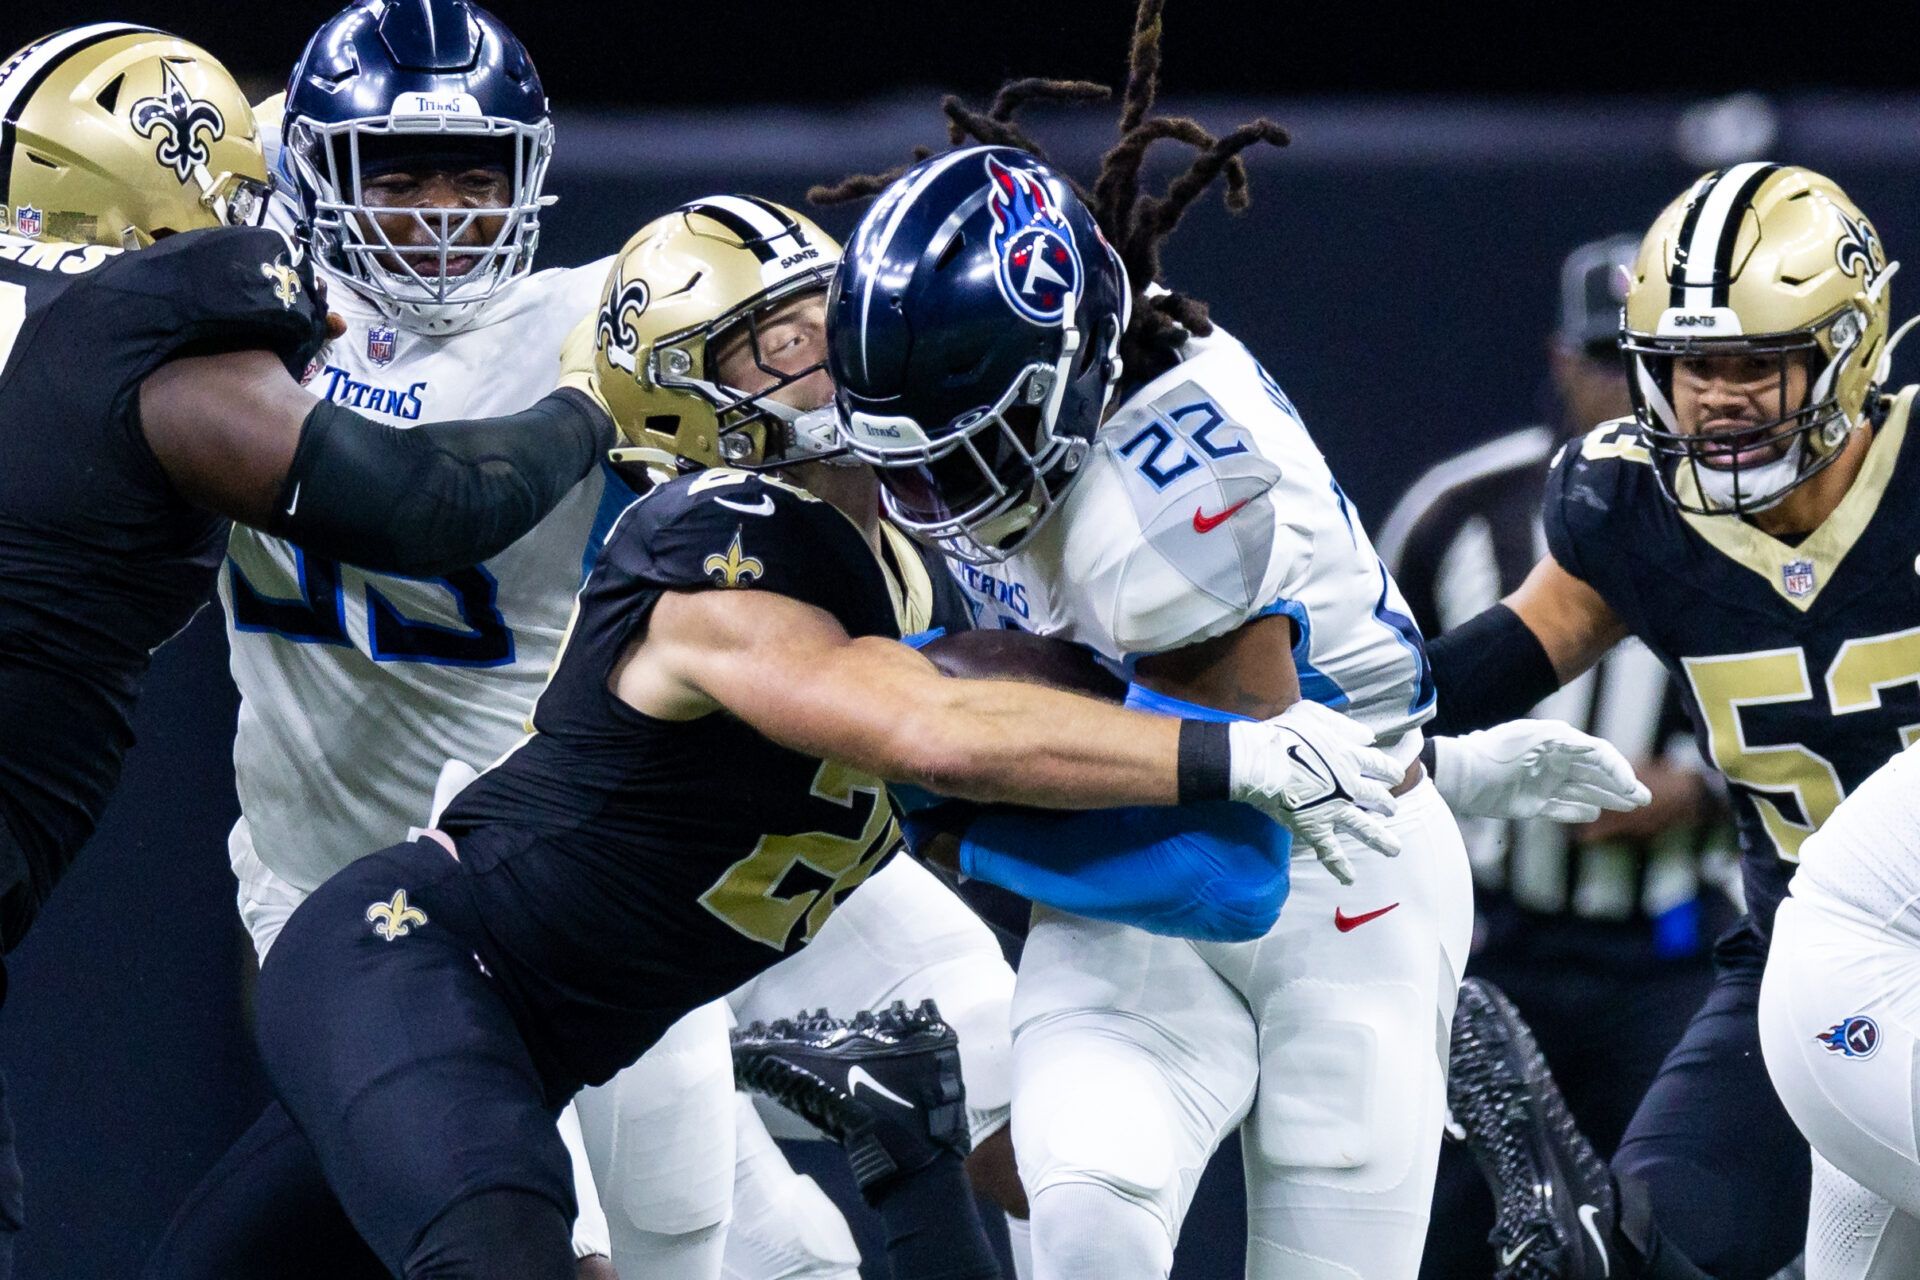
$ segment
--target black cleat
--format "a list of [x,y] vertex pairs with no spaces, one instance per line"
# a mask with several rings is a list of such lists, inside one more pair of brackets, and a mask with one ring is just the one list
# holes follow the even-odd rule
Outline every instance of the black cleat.
[[1496,1224],[1488,1240],[1496,1251],[1496,1280],[1608,1280],[1614,1269],[1613,1235],[1618,1211],[1609,1170],[1575,1125],[1532,1034],[1509,999],[1492,983],[1470,978],[1462,986],[1452,1028],[1448,1105],[1492,1190],[1497,1206]]
[[736,1084],[785,1106],[842,1144],[862,1192],[870,1194],[894,1174],[923,1168],[947,1151],[964,1158],[971,1146],[956,1034],[941,1018],[932,999],[914,1009],[899,1001],[878,1014],[862,1011],[850,1021],[833,1020],[824,1010],[767,1024],[756,1022],[732,1033],[732,1048]]

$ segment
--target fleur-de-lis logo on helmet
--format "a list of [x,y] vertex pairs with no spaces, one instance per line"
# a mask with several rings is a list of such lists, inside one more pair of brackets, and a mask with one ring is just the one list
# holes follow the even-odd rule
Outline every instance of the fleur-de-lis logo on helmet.
[[1834,211],[1843,228],[1835,249],[1837,266],[1846,276],[1861,276],[1863,285],[1870,288],[1884,269],[1885,254],[1874,230],[1863,218],[1856,219],[1836,207]]
[[408,903],[404,889],[396,891],[391,900],[375,902],[368,907],[365,914],[366,920],[374,925],[374,934],[389,941],[408,935],[412,927],[422,926],[429,922],[426,914]]
[[725,555],[717,553],[708,556],[702,564],[703,571],[711,576],[717,585],[728,588],[742,587],[764,575],[764,563],[757,558],[743,555],[740,530],[736,531]]
[[639,335],[633,323],[646,309],[650,302],[649,288],[644,280],[636,279],[627,282],[607,299],[599,313],[596,328],[596,344],[598,349],[605,351],[611,364],[630,373],[634,371],[636,354],[639,346]]
[[186,183],[196,167],[206,165],[211,158],[210,143],[225,136],[225,120],[215,104],[193,97],[169,63],[162,61],[163,83],[162,94],[134,101],[129,118],[135,131],[145,137],[160,135],[155,154],[158,163],[172,170],[180,183]]

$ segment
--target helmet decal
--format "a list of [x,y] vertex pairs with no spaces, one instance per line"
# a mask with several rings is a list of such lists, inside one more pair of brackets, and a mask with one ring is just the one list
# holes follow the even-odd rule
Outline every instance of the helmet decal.
[[135,131],[145,137],[159,136],[154,158],[163,167],[171,168],[179,182],[186,183],[196,167],[206,165],[212,159],[209,144],[225,136],[226,122],[216,104],[193,97],[168,62],[162,60],[163,88],[160,95],[141,98],[132,104],[130,120]]
[[641,343],[633,322],[645,312],[651,300],[649,287],[645,280],[636,278],[628,281],[617,290],[610,293],[599,312],[596,327],[596,347],[605,353],[612,364],[631,373],[635,371],[635,355]]
[[1874,229],[1863,219],[1852,218],[1842,209],[1835,207],[1834,211],[1844,230],[1836,245],[1835,254],[1837,266],[1848,277],[1861,276],[1863,285],[1870,290],[1884,269],[1885,255]]
[[984,161],[989,180],[988,204],[994,220],[991,239],[995,254],[996,280],[1003,296],[1017,314],[1039,325],[1058,325],[1065,315],[1068,296],[1080,293],[1085,273],[1071,228],[1040,175],[1004,164],[990,153]]

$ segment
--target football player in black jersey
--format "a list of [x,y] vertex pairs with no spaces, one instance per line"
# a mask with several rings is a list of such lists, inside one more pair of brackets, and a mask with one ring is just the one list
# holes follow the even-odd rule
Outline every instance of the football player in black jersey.
[[[360,859],[297,908],[261,971],[258,1028],[269,1077],[355,1225],[387,1267],[400,1274],[561,1278],[571,1272],[572,1183],[552,1115],[580,1085],[607,1080],[689,1009],[719,997],[804,944],[901,842],[887,782],[909,780],[954,797],[1069,808],[1243,798],[1286,824],[1314,797],[1359,811],[1298,772],[1302,755],[1327,759],[1348,796],[1378,805],[1396,768],[1383,754],[1327,735],[1315,713],[1218,731],[1037,686],[996,680],[950,680],[897,638],[924,625],[932,584],[919,554],[880,522],[874,476],[839,456],[825,371],[824,280],[770,297],[743,254],[667,279],[649,228],[628,245],[610,278],[598,330],[603,384],[653,407],[622,457],[661,469],[663,481],[619,519],[588,582],[529,738],[455,799],[436,834]],[[895,1245],[894,1274],[991,1275],[993,1263],[977,1233]],[[650,307],[688,316],[688,327],[642,344],[633,321]],[[965,1194],[955,1154],[951,1193]]]
[[1547,484],[1544,515],[1550,552],[1515,593],[1432,645],[1442,716],[1450,727],[1505,718],[1588,668],[1623,635],[1639,636],[1680,684],[1703,754],[1726,775],[1740,832],[1748,917],[1717,944],[1715,986],[1643,1100],[1607,1173],[1571,1125],[1517,1015],[1492,991],[1465,991],[1455,1029],[1453,1105],[1496,1189],[1501,1276],[1768,1278],[1796,1255],[1805,1231],[1809,1181],[1808,1149],[1777,1100],[1762,1064],[1754,1014],[1772,919],[1803,843],[1843,798],[1909,740],[1920,683],[1920,569],[1913,534],[1920,454],[1908,424],[1915,388],[1888,391],[1890,262],[1872,226],[1834,182],[1801,167],[1749,162],[1701,177],[1658,218],[1642,244],[1624,310],[1622,346],[1630,361],[1636,412],[1563,447]]
[[[530,527],[594,464],[613,432],[588,370],[520,417],[395,431],[308,396],[296,381],[328,336],[327,314],[301,250],[276,231],[254,227],[266,194],[266,171],[249,106],[231,77],[202,49],[151,29],[104,22],[53,34],[0,61],[0,454],[0,818],[0,954],[18,944],[48,892],[93,830],[132,741],[130,715],[153,650],[183,628],[210,595],[231,519],[285,534],[318,553],[401,572],[438,573],[488,557]],[[0,1275],[20,1211],[9,1127],[0,1122]]]

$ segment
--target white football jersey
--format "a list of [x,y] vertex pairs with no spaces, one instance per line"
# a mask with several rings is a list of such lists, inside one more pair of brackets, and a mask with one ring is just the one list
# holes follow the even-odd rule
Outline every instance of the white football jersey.
[[1791,888],[1798,895],[1810,888],[1869,917],[1877,926],[1920,940],[1920,741],[1891,758],[1842,802],[1825,823],[1805,841]]
[[1105,423],[1061,509],[1007,562],[994,566],[954,565],[980,625],[1012,627],[1086,644],[1125,673],[1139,657],[1191,646],[1268,615],[1285,614],[1295,622],[1294,657],[1304,696],[1347,713],[1373,730],[1380,744],[1410,762],[1421,744],[1416,728],[1433,714],[1434,693],[1422,640],[1404,601],[1294,408],[1276,383],[1240,343],[1217,327],[1211,336],[1187,341],[1181,363],[1132,394]]
[[[483,767],[517,743],[556,653],[579,585],[605,530],[632,495],[601,467],[588,476],[532,532],[481,566],[430,580],[379,575],[306,554],[285,541],[235,525],[219,588],[228,623],[232,670],[243,698],[235,750],[238,793],[254,849],[272,872],[308,892],[348,862],[399,840],[425,819],[438,771],[450,757]],[[541,271],[501,288],[469,329],[447,336],[426,336],[391,325],[343,283],[329,279],[329,305],[348,322],[348,332],[328,346],[309,391],[393,426],[518,412],[550,393],[558,379],[560,344],[595,304],[609,266],[604,260],[583,267]]]

